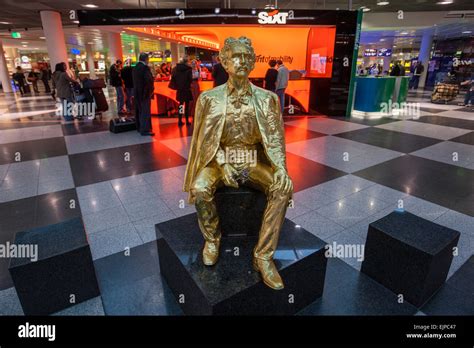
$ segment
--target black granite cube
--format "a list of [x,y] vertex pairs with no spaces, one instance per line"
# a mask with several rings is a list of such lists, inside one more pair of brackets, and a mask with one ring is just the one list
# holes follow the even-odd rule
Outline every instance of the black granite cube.
[[402,294],[405,300],[418,307],[422,306],[445,282],[453,257],[453,251],[458,242],[460,236],[459,232],[421,218],[408,212],[394,212],[370,224],[365,247],[365,257],[360,270],[397,294]]
[[[9,271],[25,315],[48,315],[100,295],[91,253],[82,221],[79,217],[64,222],[17,233],[14,242],[15,246],[26,245],[37,246],[37,260],[33,261],[29,258],[11,258],[9,267]],[[71,298],[75,299],[75,303],[71,303]]]
[[215,197],[216,203],[222,234],[224,236],[258,236],[264,211],[266,206],[266,195],[262,192],[246,186],[240,186],[238,189],[225,186],[216,190]]
[[264,285],[258,272],[254,271],[252,265],[252,252],[258,238],[243,236],[222,238],[219,261],[213,267],[205,266],[202,261],[202,250],[204,243],[199,227],[196,214],[190,214],[185,216],[165,222],[156,225],[159,261],[161,273],[177,300],[185,314],[194,315],[277,315],[294,314],[322,296],[327,260],[324,254],[324,242],[302,228],[298,227],[289,220],[285,220],[280,236],[278,248],[274,256],[274,260],[286,287],[282,290],[273,290]]

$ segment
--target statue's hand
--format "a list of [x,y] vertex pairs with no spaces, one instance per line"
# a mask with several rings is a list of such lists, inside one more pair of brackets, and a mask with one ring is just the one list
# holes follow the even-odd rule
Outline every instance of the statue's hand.
[[270,187],[270,191],[274,191],[277,190],[284,194],[288,194],[292,192],[293,188],[293,184],[286,170],[282,169],[278,169],[274,174],[272,186]]
[[231,164],[227,163],[226,163],[221,166],[221,168],[223,175],[223,180],[225,185],[230,187],[239,188],[238,183],[236,180],[237,175],[238,177],[238,173],[237,171]]

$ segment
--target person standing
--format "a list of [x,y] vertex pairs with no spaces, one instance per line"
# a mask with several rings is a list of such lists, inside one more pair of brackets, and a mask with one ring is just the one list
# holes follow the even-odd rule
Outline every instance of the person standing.
[[61,105],[63,116],[67,121],[73,120],[73,115],[68,112],[72,109],[71,104],[75,102],[74,97],[73,90],[71,84],[79,84],[75,79],[71,78],[67,71],[67,65],[63,62],[56,64],[55,71],[52,78],[53,83],[53,87],[56,91],[56,95],[61,101]]
[[395,62],[394,63],[394,64],[390,73],[390,76],[400,76],[401,72],[400,66],[398,61],[397,61]]
[[276,83],[278,75],[278,71],[276,68],[276,64],[277,64],[276,60],[271,60],[270,59],[269,64],[270,68],[267,71],[265,77],[265,89],[270,91],[275,92],[276,88]]
[[148,65],[149,59],[149,55],[143,52],[139,56],[139,61],[133,69],[133,79],[135,107],[135,115],[137,130],[142,136],[152,136],[156,135],[152,132],[151,113],[151,99],[153,99],[154,89],[154,78]]
[[40,71],[40,78],[45,88],[45,92],[47,93],[51,93],[51,89],[49,85],[50,73],[48,68],[46,67],[48,66],[43,66]]
[[191,64],[192,70],[192,79],[191,88],[192,96],[193,100],[190,102],[189,113],[190,116],[194,117],[196,101],[197,101],[200,94],[200,90],[199,81],[201,77],[201,70],[200,66],[199,61],[195,60],[192,60]]
[[276,88],[275,92],[278,96],[280,100],[281,113],[284,114],[285,96],[285,91],[288,85],[289,77],[289,72],[288,68],[284,65],[282,60],[278,60],[277,62],[278,68],[278,74],[276,84]]
[[474,104],[474,75],[472,75],[470,79],[465,81],[461,82],[460,86],[468,86],[468,90],[467,91],[464,99],[464,103],[458,104],[461,106],[473,106]]
[[38,83],[38,75],[36,71],[32,70],[28,73],[28,81],[32,83],[33,89],[35,94],[39,94]]
[[214,87],[216,87],[225,84],[227,81],[229,76],[228,74],[222,65],[219,57],[216,57],[217,64],[213,65],[212,76],[214,80]]
[[124,98],[125,98],[124,94],[123,81],[121,77],[121,73],[122,61],[117,59],[116,63],[111,66],[109,75],[110,84],[115,87],[117,99],[117,110],[119,115],[125,113],[124,104]]
[[128,113],[132,113],[133,103],[133,93],[134,95],[133,88],[133,71],[130,60],[127,60],[124,68],[122,69],[121,74],[125,87],[126,95],[126,108]]
[[423,67],[422,62],[419,61],[413,70],[413,75],[411,81],[410,79],[409,88],[410,89],[414,88],[413,89],[417,90],[418,88],[420,78],[424,70],[424,65]]
[[175,80],[175,84],[177,89],[177,101],[179,102],[178,115],[179,118],[178,123],[179,127],[183,125],[182,116],[184,112],[187,126],[191,124],[188,119],[189,115],[189,111],[190,103],[193,99],[191,88],[192,80],[193,80],[192,69],[188,62],[188,57],[185,56],[176,66],[174,69],[172,78]]
[[16,71],[12,76],[12,77],[16,85],[17,85],[22,96],[26,93],[26,82],[24,74],[22,68],[19,66],[16,67]]

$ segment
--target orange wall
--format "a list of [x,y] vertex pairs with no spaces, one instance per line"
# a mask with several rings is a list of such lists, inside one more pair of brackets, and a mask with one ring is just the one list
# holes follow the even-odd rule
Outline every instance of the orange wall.
[[256,62],[254,70],[249,77],[264,77],[267,70],[269,57],[274,57],[276,60],[282,57],[285,64],[289,70],[306,70],[306,53],[308,33],[310,29],[309,27],[302,28],[292,27],[260,27],[224,26],[220,27],[206,26],[206,29],[216,34],[221,48],[224,42],[227,37],[236,37],[245,36],[251,39],[256,55],[266,58],[264,62]]
[[330,78],[332,75],[332,62],[334,50],[336,27],[312,27],[309,33],[308,37],[307,62],[306,60],[307,72],[306,77],[315,77]]

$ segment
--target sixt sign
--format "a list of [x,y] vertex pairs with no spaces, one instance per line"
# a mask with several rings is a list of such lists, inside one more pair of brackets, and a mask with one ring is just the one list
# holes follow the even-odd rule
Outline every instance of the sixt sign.
[[258,13],[258,23],[261,24],[285,24],[287,23],[287,19],[292,19],[294,18],[294,14],[293,10],[291,10],[287,12],[280,12],[279,10],[275,9],[267,12],[268,11],[263,11]]

